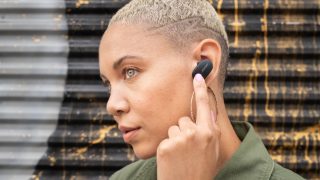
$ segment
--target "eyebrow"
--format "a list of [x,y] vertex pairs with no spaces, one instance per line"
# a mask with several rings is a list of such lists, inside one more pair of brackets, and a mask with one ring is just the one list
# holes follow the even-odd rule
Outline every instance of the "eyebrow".
[[[121,65],[122,64],[127,60],[130,59],[140,59],[142,58],[138,56],[126,55],[118,59],[114,62],[112,67],[113,67],[114,70],[117,70]],[[104,79],[108,82],[106,77],[102,74],[100,74],[101,79]]]
[[113,63],[113,68],[114,70],[118,69],[125,60],[130,59],[140,59],[142,58],[138,56],[126,55],[122,57],[117,60]]

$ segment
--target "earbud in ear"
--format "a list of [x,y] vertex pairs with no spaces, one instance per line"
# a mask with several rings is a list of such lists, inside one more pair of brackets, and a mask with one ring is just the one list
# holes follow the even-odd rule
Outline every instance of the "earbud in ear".
[[201,60],[197,65],[193,71],[192,74],[192,78],[194,78],[194,76],[198,73],[202,75],[204,79],[209,75],[213,68],[213,66],[210,60],[206,59],[205,60]]

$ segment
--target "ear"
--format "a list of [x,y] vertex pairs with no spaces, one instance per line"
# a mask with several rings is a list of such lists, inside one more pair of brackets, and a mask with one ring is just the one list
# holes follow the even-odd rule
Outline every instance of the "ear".
[[206,80],[208,84],[212,83],[212,82],[215,78],[216,80],[219,73],[220,69],[219,69],[221,61],[221,57],[222,53],[220,44],[216,41],[212,39],[203,39],[193,50],[193,59],[196,59],[197,63],[198,62],[203,59],[207,59],[211,61],[213,65],[213,69],[212,70],[208,76]]

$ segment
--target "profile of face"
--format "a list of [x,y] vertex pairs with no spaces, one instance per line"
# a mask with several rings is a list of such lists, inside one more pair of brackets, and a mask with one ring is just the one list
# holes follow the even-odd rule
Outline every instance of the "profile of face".
[[[160,142],[167,137],[168,128],[178,122],[179,118],[186,116],[190,116],[190,98],[193,91],[192,78],[191,74],[195,64],[191,54],[178,52],[168,40],[164,36],[147,31],[146,25],[125,25],[116,23],[110,26],[104,34],[101,40],[99,50],[99,65],[100,71],[103,81],[109,82],[111,87],[111,93],[107,105],[107,112],[112,115],[117,122],[119,127],[123,132],[125,142],[131,145],[137,157],[144,159],[154,156]],[[131,133],[126,132],[133,129],[138,129]]]

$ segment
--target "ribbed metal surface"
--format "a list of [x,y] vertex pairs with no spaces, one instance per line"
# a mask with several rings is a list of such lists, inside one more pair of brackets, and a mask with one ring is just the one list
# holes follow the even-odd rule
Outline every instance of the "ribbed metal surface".
[[[65,6],[60,4],[61,0],[55,1],[7,1],[0,3],[0,29],[1,33],[0,44],[0,76],[0,121],[1,125],[0,138],[1,148],[0,163],[0,178],[15,174],[19,178],[27,177],[31,164],[39,158],[34,154],[43,152],[37,148],[45,146],[44,141],[56,120],[55,111],[51,109],[64,92],[63,102],[60,108],[57,127],[48,140],[49,148],[38,163],[33,175],[33,179],[107,179],[109,175],[126,164],[136,160],[131,150],[124,144],[112,118],[105,114],[105,104],[108,98],[108,93],[100,84],[97,55],[100,38],[111,16],[128,1],[98,0],[65,0]],[[320,63],[320,40],[319,36],[320,22],[320,2],[316,0],[303,1],[299,0],[219,0],[211,2],[221,16],[228,32],[230,44],[230,62],[225,90],[225,98],[231,120],[242,120],[251,122],[261,136],[273,158],[278,162],[309,179],[320,179],[320,134]],[[56,64],[63,61],[65,49],[69,49],[67,78],[65,87],[57,86],[55,80],[63,77],[63,70],[65,66]],[[68,29],[68,45],[63,45],[61,49],[55,49],[59,44],[58,39]],[[60,14],[64,7],[68,26],[55,26],[64,16]],[[21,17],[31,14],[33,18],[26,23]],[[24,156],[18,156],[23,147],[29,148]],[[44,17],[52,17],[53,24],[48,24]],[[43,39],[50,39],[54,43],[42,44]],[[24,81],[21,76],[31,82],[20,86]],[[41,32],[46,32],[46,38],[41,37]],[[32,62],[37,64],[33,66],[24,62]],[[54,10],[51,4],[58,4]],[[14,153],[15,159],[10,158]],[[50,63],[49,67],[43,63]],[[45,109],[36,109],[37,106]]]
[[100,38],[107,25],[110,16],[119,8],[125,4],[117,1],[102,1],[66,1],[66,14],[69,32],[69,43],[70,51],[68,59],[68,76],[66,82],[66,89],[57,127],[55,131],[51,136],[48,142],[49,148],[47,152],[39,162],[34,174],[34,178],[47,179],[107,179],[114,171],[135,160],[134,155],[123,142],[121,135],[117,130],[111,117],[107,116],[105,110],[105,105],[108,98],[108,94],[102,85],[99,77],[98,62],[98,47]]
[[0,3],[0,179],[30,179],[39,160],[47,150],[47,141],[49,137],[55,130],[65,89],[65,80],[67,73],[67,58],[68,52],[67,27],[65,16],[65,1],[49,0],[45,2],[40,2],[36,0],[1,0]]

